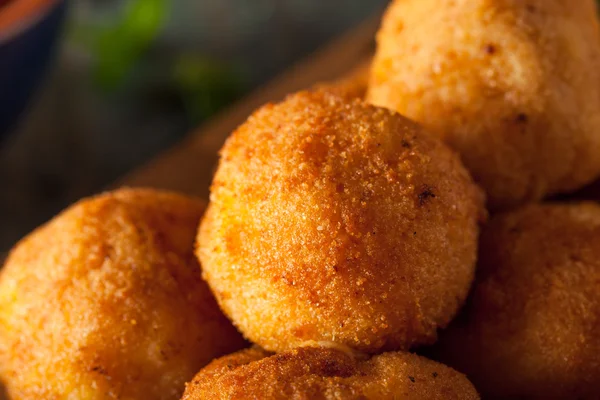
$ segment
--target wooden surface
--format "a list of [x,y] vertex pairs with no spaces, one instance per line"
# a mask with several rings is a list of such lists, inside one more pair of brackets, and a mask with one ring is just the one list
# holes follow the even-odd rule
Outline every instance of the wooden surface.
[[[155,159],[133,171],[117,182],[113,187],[123,186],[150,187],[174,190],[208,199],[209,188],[218,158],[218,152],[226,139],[233,130],[247,119],[252,112],[265,103],[281,100],[288,94],[320,82],[337,80],[341,77],[347,77],[364,70],[366,64],[370,59],[374,49],[374,37],[380,21],[380,15],[374,15],[358,27],[328,44],[306,59],[291,68],[275,79],[232,106],[198,129],[177,145]],[[0,267],[7,254],[0,253]]]
[[308,87],[316,83],[338,79],[363,66],[366,60],[370,59],[374,49],[374,37],[380,21],[380,15],[374,15],[352,31],[330,43],[307,59],[294,66],[268,84],[257,90],[203,126],[178,145],[156,159],[134,171],[118,182],[117,186],[152,187],[180,191],[207,199],[214,169],[218,159],[218,152],[226,139],[233,130],[247,119],[252,112],[265,103],[281,100],[289,93]]

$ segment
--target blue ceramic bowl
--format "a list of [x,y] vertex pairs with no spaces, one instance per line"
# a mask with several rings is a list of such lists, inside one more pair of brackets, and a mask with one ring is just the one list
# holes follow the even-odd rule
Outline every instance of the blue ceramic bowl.
[[8,4],[0,8],[0,140],[4,137],[16,123],[20,115],[38,86],[51,59],[61,28],[66,12],[67,0],[10,0]]

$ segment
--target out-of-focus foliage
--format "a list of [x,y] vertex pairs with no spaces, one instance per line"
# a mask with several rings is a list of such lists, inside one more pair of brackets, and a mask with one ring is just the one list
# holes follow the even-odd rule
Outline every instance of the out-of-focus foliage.
[[196,121],[209,117],[231,102],[240,94],[242,85],[235,70],[230,66],[216,60],[191,54],[183,54],[176,62],[173,69],[173,78],[181,93],[189,116]]
[[116,21],[113,26],[109,26],[98,32],[93,44],[97,59],[95,74],[99,83],[106,87],[113,87],[119,83],[148,49],[159,35],[168,11],[168,0],[136,0],[127,4],[120,19]]
[[209,117],[234,100],[241,94],[245,86],[241,78],[242,74],[229,63],[223,61],[214,56],[202,53],[202,49],[174,48],[163,44],[161,37],[175,4],[168,0],[130,0],[121,2],[120,7],[114,7],[106,18],[97,17],[84,24],[75,22],[71,32],[71,38],[90,56],[91,62],[90,67],[94,85],[102,92],[110,93],[124,89],[128,92],[132,90],[131,84],[142,87],[142,92],[160,92],[167,101],[177,98],[191,124],[195,124]]

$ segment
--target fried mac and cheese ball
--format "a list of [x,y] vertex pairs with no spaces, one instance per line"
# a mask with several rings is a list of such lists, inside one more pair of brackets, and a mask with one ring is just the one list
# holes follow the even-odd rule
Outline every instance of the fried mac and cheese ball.
[[394,112],[318,90],[290,95],[283,103],[266,105],[252,115],[226,142],[211,190],[211,202],[200,228],[197,253],[203,265],[204,275],[222,308],[249,340],[270,351],[283,351],[311,342],[333,342],[367,353],[408,348],[435,341],[437,328],[447,326],[466,296],[473,278],[479,220],[483,214],[483,197],[456,155],[438,139],[422,132],[419,127]]
[[402,399],[409,400],[474,400],[479,399],[478,394],[466,377],[444,365],[410,353],[385,353],[366,360],[358,360],[344,352],[330,348],[312,348],[306,347],[275,355],[256,348],[245,350],[214,361],[204,369],[188,384],[182,400],[271,399],[370,400]]
[[553,194],[572,191],[587,184],[600,174],[600,47],[600,37],[595,0],[542,0],[395,0],[388,9],[378,36],[378,46],[372,70],[367,100],[376,105],[388,107],[420,123],[443,139],[460,153],[465,164],[487,193],[490,209],[506,209]]
[[206,284],[202,281],[200,267],[193,254],[193,243],[199,220],[204,210],[203,202],[179,195],[149,190],[125,189],[81,201],[23,239],[12,251],[0,276],[0,376],[11,399],[179,399],[184,389],[184,383],[212,359],[243,347],[244,340],[220,311]]
[[593,203],[557,204],[531,206],[515,212],[494,217],[482,233],[479,264],[473,296],[460,319],[448,331],[441,335],[440,346],[443,361],[465,373],[482,393],[484,398],[497,399],[600,399],[600,205]]

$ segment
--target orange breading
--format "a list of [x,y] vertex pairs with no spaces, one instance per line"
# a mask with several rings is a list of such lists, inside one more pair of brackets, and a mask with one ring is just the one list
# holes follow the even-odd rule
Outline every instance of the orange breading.
[[182,400],[270,399],[275,400],[300,399],[323,400],[384,400],[388,399],[419,400],[476,400],[480,397],[466,377],[446,366],[410,353],[386,353],[375,356],[368,360],[358,360],[339,350],[324,348],[300,348],[284,353],[273,355],[260,349],[249,349],[215,360],[204,369],[188,384]]
[[457,150],[475,178],[487,192],[490,209],[506,209],[553,194],[572,191],[587,184],[600,174],[600,56],[600,33],[595,0],[543,0],[395,0],[388,9],[378,36],[378,46],[372,70],[367,100],[377,105],[391,108],[422,124]]
[[437,329],[451,320],[466,297],[473,277],[479,221],[483,214],[483,197],[456,155],[440,141],[396,113],[369,105],[359,100],[351,101],[327,91],[317,90],[290,95],[283,103],[266,105],[251,116],[228,140],[221,153],[221,161],[212,185],[211,202],[199,231],[197,255],[203,263],[204,275],[222,308],[248,339],[271,351],[284,351],[309,342],[335,342],[367,353],[408,348],[435,341]]
[[243,339],[221,312],[201,276],[200,267],[193,254],[193,240],[205,206],[201,201],[174,194],[149,190],[121,190],[80,201],[24,239],[13,249],[0,276],[0,376],[11,399],[179,399],[185,384],[202,367],[214,358],[243,347]]

